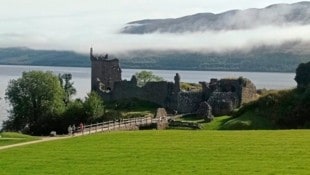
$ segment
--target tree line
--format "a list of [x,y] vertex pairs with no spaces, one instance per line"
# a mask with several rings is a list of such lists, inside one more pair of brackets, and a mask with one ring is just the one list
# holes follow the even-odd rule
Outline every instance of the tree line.
[[66,129],[69,125],[83,123],[89,123],[95,120],[103,114],[104,104],[100,96],[94,92],[90,92],[84,99],[72,99],[72,96],[76,93],[76,89],[73,87],[72,76],[71,74],[64,74],[56,76],[52,72],[34,71],[23,72],[22,77],[15,80],[10,80],[5,93],[5,98],[9,101],[12,108],[9,112],[8,120],[3,122],[3,130],[16,131],[21,131],[28,134],[35,135],[46,135],[53,130],[59,133],[66,133]]
[[[15,80],[10,80],[4,96],[9,102],[12,108],[9,112],[8,120],[3,122],[3,130],[10,131],[20,131],[27,134],[36,135],[46,135],[55,130],[58,133],[67,133],[67,127],[70,125],[77,125],[81,123],[89,123],[98,122],[119,117],[117,116],[105,111],[105,104],[100,96],[95,91],[91,92],[83,99],[72,99],[72,96],[76,94],[76,90],[73,85],[71,74],[60,74],[56,77],[52,72],[35,71],[23,72],[22,77]],[[162,81],[163,78],[155,75],[149,71],[142,71],[135,74],[138,86],[143,86],[150,81]]]

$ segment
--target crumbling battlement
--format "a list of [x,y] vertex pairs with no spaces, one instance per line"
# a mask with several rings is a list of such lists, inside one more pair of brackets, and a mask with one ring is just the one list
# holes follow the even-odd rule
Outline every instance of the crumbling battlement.
[[134,75],[130,81],[125,80],[121,80],[121,71],[118,59],[109,59],[108,55],[102,56],[94,56],[91,49],[90,57],[92,64],[92,90],[97,91],[105,101],[111,101],[135,98],[155,103],[172,111],[176,111],[179,113],[195,113],[202,102],[207,102],[212,107],[213,115],[221,115],[226,114],[243,104],[251,101],[256,98],[256,88],[250,80],[241,77],[237,79],[223,79],[219,80],[215,79],[211,79],[209,83],[205,82],[199,82],[202,86],[202,91],[181,91],[180,86],[181,77],[177,73],[174,78],[174,82],[161,81],[159,82],[149,82],[141,88],[137,84],[137,80]]
[[91,47],[90,51],[91,69],[91,90],[98,91],[111,91],[114,87],[114,83],[120,81],[121,81],[121,70],[119,64],[119,60],[115,58],[114,59],[110,59],[108,55],[109,54],[103,55],[99,55],[97,56],[93,55],[93,50]]

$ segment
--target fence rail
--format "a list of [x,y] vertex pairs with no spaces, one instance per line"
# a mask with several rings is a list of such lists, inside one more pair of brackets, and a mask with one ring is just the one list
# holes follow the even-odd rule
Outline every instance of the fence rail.
[[86,125],[82,129],[79,127],[78,126],[75,132],[79,132],[83,134],[89,134],[98,132],[102,132],[114,130],[119,130],[123,128],[129,128],[133,126],[150,125],[148,124],[156,123],[159,121],[161,121],[161,119],[158,119],[150,117],[143,117],[139,118],[134,118],[115,120],[107,121],[99,123],[97,123]]

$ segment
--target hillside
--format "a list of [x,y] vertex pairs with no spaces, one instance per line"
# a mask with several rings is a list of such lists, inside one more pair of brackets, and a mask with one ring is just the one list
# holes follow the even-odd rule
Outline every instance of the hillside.
[[[238,111],[235,115],[235,119],[229,121],[232,123],[225,123],[231,127],[229,129],[310,129],[310,117],[309,119],[310,110],[309,105],[310,107],[310,90],[304,91],[295,90],[289,90],[271,93],[266,95],[262,97],[258,100],[254,102],[250,103],[246,105]],[[264,124],[257,128],[252,128],[251,125],[257,125],[256,122],[264,122]]]
[[204,53],[202,52],[176,51],[153,51],[149,50],[139,51],[133,51],[121,56],[121,66],[128,68],[138,68],[161,69],[190,70],[201,70],[224,71],[246,71],[269,72],[294,72],[298,64],[310,61],[310,53],[308,53],[306,48],[310,46],[310,43],[292,42],[288,42],[278,46],[274,46],[262,45],[246,51],[241,49],[239,50],[227,51],[219,53],[215,52]]
[[[245,128],[245,129],[254,122],[269,123],[270,128],[277,129],[310,129],[310,67],[310,62],[304,64],[300,64],[296,70],[296,74],[295,79],[298,85],[295,89],[272,92],[266,93],[262,95],[262,97],[255,101],[249,103],[243,106],[234,116],[235,118],[233,122],[240,128]],[[258,129],[264,129],[262,128],[255,128]]]
[[90,66],[90,62],[88,57],[89,56],[70,51],[45,50],[35,50],[24,47],[14,47],[12,48],[0,48],[0,64],[13,65],[25,65],[48,66],[65,66],[82,67],[86,67]]
[[265,26],[279,26],[302,25],[310,24],[310,2],[302,2],[291,4],[274,4],[262,9],[255,9],[255,8],[243,10],[232,10],[217,14],[209,13],[201,13],[173,19],[148,19],[130,22],[125,27],[121,29],[121,33],[138,34],[142,34],[159,32],[160,33],[176,33],[193,32],[214,31],[231,30],[250,29]]
[[[291,42],[282,45],[273,47],[263,46],[258,47],[248,52],[237,50],[229,52],[217,53],[205,53],[182,51],[154,51],[148,50],[134,51],[123,54],[115,54],[120,60],[121,68],[151,69],[184,70],[200,70],[235,71],[288,72],[294,72],[299,63],[310,61],[310,53],[300,52],[300,50],[305,50],[310,45],[307,43]],[[50,66],[67,66],[90,67],[90,61],[88,55],[69,51],[43,50],[35,50],[27,48],[0,48],[0,64],[13,65],[27,65]]]

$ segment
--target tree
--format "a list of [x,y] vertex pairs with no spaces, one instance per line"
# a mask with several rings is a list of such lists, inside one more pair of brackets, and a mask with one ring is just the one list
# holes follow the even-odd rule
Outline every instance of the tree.
[[305,88],[309,87],[310,83],[310,62],[306,63],[301,63],[296,70],[296,72],[295,81],[297,82],[298,88]]
[[76,90],[73,86],[74,83],[72,82],[70,82],[72,78],[72,75],[69,73],[65,73],[67,74],[61,74],[63,75],[59,74],[58,76],[61,86],[64,90],[65,91],[64,102],[67,105],[71,99],[72,95],[76,94]]
[[149,71],[140,71],[142,72],[137,72],[135,75],[137,79],[137,82],[138,86],[142,87],[143,86],[148,82],[157,81],[163,81],[163,78],[155,75],[154,76],[153,72]]
[[8,121],[4,122],[4,129],[17,131],[22,130],[26,127],[28,128],[30,133],[35,134],[41,134],[49,129],[49,124],[53,118],[61,115],[64,110],[64,91],[60,85],[58,78],[50,72],[34,71],[28,72],[23,72],[22,77],[15,80],[10,81],[6,90],[5,97],[10,103],[12,107]]
[[57,125],[55,128],[55,132],[57,129],[57,133],[67,133],[68,130],[67,129],[69,125],[73,125],[74,124],[76,125],[82,122],[83,123],[85,123],[87,120],[86,113],[85,115],[84,105],[83,107],[84,102],[80,99],[76,99],[71,101],[66,105],[66,109],[61,118],[58,118]]
[[92,93],[87,94],[89,95],[85,98],[84,105],[84,110],[87,117],[88,122],[99,119],[104,113],[104,104],[102,98],[94,91],[90,92]]

